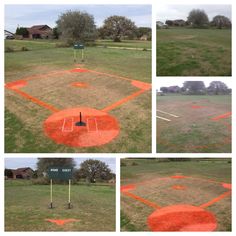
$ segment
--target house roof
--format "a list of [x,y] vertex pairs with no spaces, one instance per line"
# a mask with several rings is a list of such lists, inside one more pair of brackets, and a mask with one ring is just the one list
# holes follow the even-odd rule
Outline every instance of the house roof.
[[33,171],[30,167],[22,167],[24,168],[19,168],[11,171],[14,172],[16,174],[22,174],[20,173],[24,172],[29,169]]
[[32,34],[39,34],[43,32],[44,31],[51,30],[51,28],[47,25],[35,25],[29,28],[27,28],[28,32]]

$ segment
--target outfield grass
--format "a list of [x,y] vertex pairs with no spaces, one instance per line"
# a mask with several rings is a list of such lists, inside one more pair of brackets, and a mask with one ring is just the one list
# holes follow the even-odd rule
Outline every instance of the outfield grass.
[[157,56],[156,60],[157,72],[157,76],[230,76],[232,72],[231,71],[231,30],[227,29],[217,30],[219,29],[199,29],[177,28],[157,30]]
[[218,153],[231,152],[231,117],[220,119],[216,121],[212,120],[212,118],[231,112],[231,95],[200,95],[196,96],[192,95],[169,95],[165,96],[157,96],[157,109],[178,116],[177,118],[157,111],[157,116],[158,116],[170,119],[170,122],[157,118],[157,152],[164,153],[179,153],[177,152],[186,153],[196,152],[209,153]]
[[[115,231],[115,186],[94,186],[72,185],[71,190],[71,199],[73,207],[72,209],[67,209],[68,189],[68,185],[53,185],[53,196],[55,208],[53,209],[49,209],[50,196],[50,185],[32,185],[31,180],[5,180],[5,231]],[[45,221],[45,219],[78,219],[81,221],[66,224],[61,226]]]
[[[191,202],[195,202],[196,206],[218,196],[228,190],[221,188],[220,184],[215,184],[200,180],[213,180],[219,182],[231,183],[231,159],[223,158],[193,159],[190,161],[168,161],[165,159],[139,159],[121,159],[121,186],[129,184],[143,183],[131,192],[137,195],[155,203],[163,207],[168,205],[181,204],[191,204]],[[128,197],[121,193],[121,231],[148,231],[147,220],[148,215],[154,211],[142,203]],[[231,231],[231,197],[228,197],[209,207],[208,210],[214,213],[217,219],[217,231]],[[174,184],[179,184],[179,180],[169,180],[163,184],[157,179],[159,178],[172,176],[173,175],[181,175],[190,176],[195,178],[199,178],[199,180],[181,180],[181,183],[187,185],[187,190],[184,192],[171,190],[171,186]]]
[[[111,111],[111,114],[119,120],[120,126],[122,131],[117,139],[112,143],[98,147],[79,149],[56,144],[52,141],[46,138],[42,130],[42,121],[51,114],[36,105],[32,105],[30,102],[11,91],[6,90],[5,95],[5,152],[82,152],[151,152],[151,91],[146,92],[133,100]],[[85,62],[78,61],[78,64],[73,62],[73,48],[57,48],[55,41],[36,40],[34,41],[7,40],[4,46],[14,48],[16,52],[10,53],[5,53],[5,82],[9,82],[21,79],[28,76],[48,73],[52,71],[81,67],[125,77],[145,82],[151,83],[151,51],[122,50],[105,48],[89,47],[85,47]],[[110,89],[104,84],[100,84],[101,99],[111,94],[103,91]],[[114,94],[113,99],[118,95],[121,99],[129,88],[125,85],[117,94]],[[58,99],[52,89],[58,84],[54,83],[50,89],[49,98],[53,96]],[[146,42],[140,42],[140,46],[136,40],[134,44],[142,48]],[[30,50],[24,52],[19,50],[24,46]],[[68,103],[68,100],[63,101],[63,96],[60,96],[59,102]],[[77,106],[81,105],[81,101],[77,99]],[[95,94],[96,102],[100,101],[96,98],[100,94]],[[93,96],[87,96],[88,100],[93,98]],[[147,47],[151,44],[146,41]],[[109,104],[109,99],[104,106]],[[40,88],[40,86],[36,86],[35,89]],[[123,43],[132,44],[126,41]],[[113,90],[116,89],[113,85]]]

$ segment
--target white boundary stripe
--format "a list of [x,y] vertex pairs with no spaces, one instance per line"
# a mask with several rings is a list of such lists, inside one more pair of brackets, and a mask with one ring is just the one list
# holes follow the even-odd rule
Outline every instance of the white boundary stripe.
[[163,117],[157,116],[156,115],[157,118],[170,122],[168,121],[172,121],[168,119]]
[[173,114],[163,111],[157,109],[156,111],[160,112],[164,114],[166,114],[172,116],[176,118],[180,117],[178,116]]
[[[98,127],[96,118],[87,118],[87,128],[88,132],[98,132]],[[89,128],[89,120],[94,120],[96,129],[94,130],[96,131],[91,131]]]
[[[72,132],[73,131],[74,123],[73,125],[74,121],[74,117],[68,119],[64,118],[62,129],[62,132]],[[66,120],[68,120],[71,119],[71,128],[70,129],[68,128],[65,129]]]

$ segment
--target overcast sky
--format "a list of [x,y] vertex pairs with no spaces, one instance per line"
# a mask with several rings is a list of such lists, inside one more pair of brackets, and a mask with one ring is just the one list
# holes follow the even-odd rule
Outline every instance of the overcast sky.
[[231,5],[224,5],[220,4],[214,5],[199,5],[189,4],[187,5],[159,5],[158,4],[156,17],[157,21],[161,21],[164,22],[168,19],[169,20],[181,19],[186,20],[188,16],[188,13],[193,9],[199,9],[204,10],[207,14],[209,18],[211,21],[213,17],[217,15],[223,15],[231,19]]
[[203,81],[206,87],[208,87],[210,83],[210,82],[215,81],[221,81],[225,83],[229,88],[232,88],[232,83],[231,79],[226,79],[222,80],[217,78],[215,79],[209,78],[205,78],[201,80],[202,79],[195,79],[179,78],[175,79],[163,78],[161,79],[157,79],[157,89],[159,92],[161,87],[177,86],[182,87],[184,82],[186,81],[190,81],[190,80],[194,81],[199,80],[199,81]]
[[125,16],[129,18],[136,23],[137,26],[151,27],[151,5],[94,5],[89,5],[5,5],[5,28],[6,30],[15,32],[17,25],[24,27],[29,27],[33,25],[42,24],[46,24],[51,27],[55,27],[55,22],[60,14],[69,10],[76,10],[85,11],[94,16],[95,22],[98,27],[102,25],[104,20],[108,17],[112,15],[120,15]]
[[[35,170],[36,168],[36,164],[38,160],[37,158],[22,158],[18,157],[20,158],[5,158],[5,168],[15,169],[23,167],[30,167]],[[76,167],[79,167],[81,162],[82,162],[88,159],[93,159],[100,160],[106,163],[113,172],[114,173],[116,173],[116,158],[74,158],[74,159],[76,162]]]

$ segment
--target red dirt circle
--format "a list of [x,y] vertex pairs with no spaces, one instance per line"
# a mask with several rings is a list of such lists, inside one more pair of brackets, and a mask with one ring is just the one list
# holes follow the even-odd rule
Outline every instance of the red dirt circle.
[[217,226],[216,218],[212,213],[205,210],[199,207],[188,205],[171,205],[173,206],[168,206],[157,210],[152,213],[147,219],[147,223],[149,227],[152,231],[167,231],[171,232],[176,231],[198,231],[198,232],[214,231]]
[[[102,145],[108,143],[114,139],[119,133],[119,126],[117,120],[113,117],[105,112],[94,109],[92,108],[82,107],[80,108],[73,108],[60,111],[53,114],[45,120],[44,125],[44,130],[46,135],[52,139],[58,144],[62,144],[73,147],[89,147]],[[86,122],[86,126],[77,126],[76,123],[80,121],[80,111],[82,115],[82,122]]]

